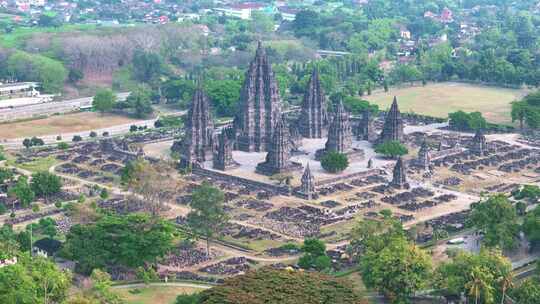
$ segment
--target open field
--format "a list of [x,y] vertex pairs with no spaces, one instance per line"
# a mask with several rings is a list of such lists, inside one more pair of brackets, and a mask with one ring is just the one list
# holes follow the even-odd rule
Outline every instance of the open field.
[[201,291],[203,289],[189,287],[175,286],[157,286],[154,285],[146,287],[141,287],[137,288],[138,293],[131,293],[136,288],[115,288],[114,291],[128,304],[146,304],[150,303],[163,304],[171,304],[175,303],[176,297],[181,294],[190,294]]
[[90,131],[96,129],[105,128],[137,121],[137,120],[124,116],[108,114],[102,115],[98,113],[90,112],[83,112],[79,113],[54,116],[42,119],[2,124],[0,130],[0,139],[8,139],[35,136],[51,135],[75,132]]
[[429,84],[424,87],[420,86],[413,87],[391,88],[389,92],[377,92],[370,96],[365,96],[364,98],[379,105],[383,109],[387,109],[390,105],[394,96],[397,96],[401,112],[407,112],[412,111],[417,113],[446,118],[448,113],[460,110],[468,112],[475,111],[480,111],[488,121],[495,123],[511,124],[510,109],[510,103],[526,94],[526,90],[509,89],[448,82],[450,83],[441,83]]

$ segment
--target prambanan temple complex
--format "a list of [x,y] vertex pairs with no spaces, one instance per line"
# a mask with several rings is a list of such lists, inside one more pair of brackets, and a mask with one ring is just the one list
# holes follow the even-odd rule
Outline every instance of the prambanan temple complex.
[[[486,156],[489,148],[482,132],[478,131],[472,140],[464,144],[470,149],[462,149],[458,141],[449,147],[440,147],[439,151],[431,152],[425,137],[416,139],[414,132],[406,135],[405,128],[406,117],[401,114],[396,96],[387,112],[379,114],[366,110],[356,116],[350,114],[340,100],[332,105],[328,103],[317,68],[312,71],[301,104],[283,110],[278,85],[266,52],[259,42],[254,58],[246,72],[244,83],[240,93],[237,114],[233,122],[215,128],[209,99],[200,86],[196,91],[189,109],[182,139],[175,141],[172,150],[179,155],[179,166],[192,168],[197,172],[259,186],[265,189],[273,189],[277,192],[293,194],[306,199],[317,198],[316,185],[322,185],[346,177],[386,172],[387,185],[397,189],[408,189],[407,174],[416,170],[426,178],[445,155],[462,153],[466,150],[477,156]],[[411,159],[400,157],[394,160],[377,156],[374,152],[374,145],[394,141],[418,147],[417,156]],[[349,167],[342,173],[331,175],[321,169],[320,160],[329,152],[343,153],[348,157]],[[269,179],[279,175],[288,182],[284,185],[276,185]],[[289,183],[295,180],[296,188]]]

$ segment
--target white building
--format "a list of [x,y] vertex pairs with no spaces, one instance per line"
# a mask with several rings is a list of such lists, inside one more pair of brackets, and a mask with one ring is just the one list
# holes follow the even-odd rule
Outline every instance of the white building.
[[216,8],[215,11],[223,13],[226,16],[239,18],[245,20],[249,20],[253,11],[259,11],[263,10],[266,6],[266,4],[260,3],[241,3],[239,4],[235,4],[228,7],[222,8]]

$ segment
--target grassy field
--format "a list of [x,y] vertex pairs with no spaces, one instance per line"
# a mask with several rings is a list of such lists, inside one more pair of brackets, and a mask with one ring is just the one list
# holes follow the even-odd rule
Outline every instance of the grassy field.
[[377,92],[370,96],[365,96],[364,98],[379,105],[381,109],[387,109],[392,102],[393,96],[397,96],[401,112],[407,112],[412,111],[416,113],[429,115],[446,118],[448,113],[460,110],[468,112],[475,111],[480,111],[490,122],[507,124],[511,124],[510,109],[510,103],[515,100],[521,98],[527,91],[521,90],[481,86],[459,83],[437,83],[433,84],[429,84],[424,87],[420,86],[415,87],[391,88],[389,92]]
[[52,135],[75,132],[89,131],[137,121],[137,120],[124,116],[108,114],[104,115],[92,112],[83,112],[79,113],[53,116],[42,119],[0,124],[0,138],[8,139],[35,136]]
[[50,157],[46,157],[38,158],[30,162],[20,163],[22,164],[16,164],[14,160],[12,159],[8,159],[7,164],[13,166],[26,170],[33,172],[48,171],[49,168],[53,166],[59,162],[57,159],[52,156],[48,156]]
[[138,288],[138,293],[129,292],[135,289],[122,288],[114,289],[115,293],[117,293],[128,304],[171,304],[175,303],[176,297],[181,294],[191,294],[197,292],[202,291],[202,289],[174,286],[151,286],[147,287]]

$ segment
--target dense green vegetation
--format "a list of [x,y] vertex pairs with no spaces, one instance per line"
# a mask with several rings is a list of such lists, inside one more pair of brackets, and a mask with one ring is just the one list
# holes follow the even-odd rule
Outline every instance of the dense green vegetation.
[[345,154],[333,151],[329,151],[331,152],[328,152],[322,157],[321,161],[321,165],[323,169],[331,173],[336,173],[340,172],[344,170],[349,166],[349,162],[347,156]]
[[176,304],[184,303],[219,304],[251,304],[268,303],[274,304],[305,303],[308,298],[311,303],[333,303],[338,304],[353,303],[360,304],[364,302],[351,286],[344,281],[322,274],[310,272],[281,270],[266,267],[255,271],[250,271],[246,274],[226,279],[223,285],[212,288],[201,293],[200,297],[191,302],[182,302],[182,295]]
[[406,146],[402,144],[398,141],[387,141],[376,146],[374,151],[385,156],[386,157],[394,158],[398,156],[402,156],[407,154],[408,150]]

